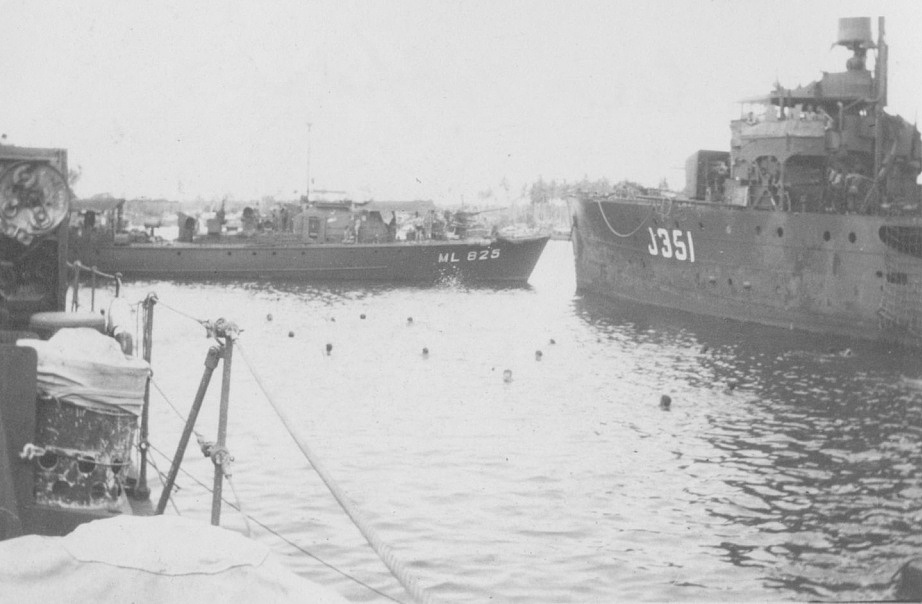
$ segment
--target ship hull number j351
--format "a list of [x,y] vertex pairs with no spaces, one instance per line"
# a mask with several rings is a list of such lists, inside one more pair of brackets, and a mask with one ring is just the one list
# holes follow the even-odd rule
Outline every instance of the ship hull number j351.
[[670,231],[662,227],[656,229],[648,227],[650,238],[648,250],[651,255],[666,258],[674,258],[681,261],[695,262],[695,255],[693,239],[691,232],[675,229]]
[[472,261],[496,259],[500,256],[500,249],[493,249],[489,250],[476,250],[468,252],[466,255],[458,256],[456,252],[446,253],[438,253],[438,263],[452,262],[450,263],[460,262],[461,260]]

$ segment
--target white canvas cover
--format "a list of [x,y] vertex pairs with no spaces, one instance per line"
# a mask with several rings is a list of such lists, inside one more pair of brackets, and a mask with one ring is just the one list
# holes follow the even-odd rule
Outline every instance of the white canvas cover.
[[274,560],[268,548],[237,533],[197,521],[176,516],[143,517],[125,515],[83,524],[65,537],[26,536],[0,542],[0,602],[40,602],[48,604],[82,602],[207,603],[254,602],[258,603],[305,602],[320,604],[346,603],[345,599],[335,592],[296,575]]
[[56,398],[99,411],[103,412],[118,408],[136,415],[140,414],[146,382],[151,372],[149,364],[144,360],[125,356],[116,340],[90,328],[62,328],[48,340],[20,339],[16,344],[35,348],[38,356],[38,390]]

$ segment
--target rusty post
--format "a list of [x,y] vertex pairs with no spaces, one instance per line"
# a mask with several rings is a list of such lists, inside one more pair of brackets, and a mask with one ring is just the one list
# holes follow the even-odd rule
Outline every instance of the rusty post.
[[72,311],[77,311],[79,308],[79,284],[81,265],[80,261],[76,261],[74,264],[73,293],[72,300]]
[[[147,462],[149,423],[150,376],[145,385],[144,401],[142,409],[139,442],[140,455],[138,484],[135,490],[135,498],[142,500],[149,499],[150,490],[147,484]],[[150,364],[152,355],[152,338],[154,307],[158,299],[155,293],[149,293],[143,303],[144,313],[144,327],[141,346],[142,346],[142,358]]]
[[217,441],[212,454],[212,460],[215,464],[211,521],[212,525],[218,526],[220,521],[224,474],[230,461],[230,457],[225,447],[229,406],[229,397],[231,374],[234,341],[239,333],[235,324],[220,319],[215,323],[216,335],[224,339],[223,354],[223,370]]
[[97,283],[97,269],[94,265],[91,269],[91,311],[95,312],[95,302]]
[[164,485],[156,511],[156,515],[162,515],[169,499],[190,437],[212,376],[221,355],[221,350],[216,346],[211,346],[208,351],[205,361],[205,369],[197,392],[173,460],[168,477]]

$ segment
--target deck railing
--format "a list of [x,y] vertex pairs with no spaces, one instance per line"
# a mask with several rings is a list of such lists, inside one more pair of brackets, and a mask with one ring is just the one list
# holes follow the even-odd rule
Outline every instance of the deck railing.
[[77,311],[80,306],[79,298],[81,273],[87,270],[90,274],[90,310],[95,312],[95,306],[97,285],[97,277],[115,281],[115,297],[119,297],[121,289],[122,279],[121,273],[108,274],[99,270],[94,266],[88,267],[78,260],[72,263],[67,261],[67,265],[73,272],[71,283],[72,292],[71,311]]

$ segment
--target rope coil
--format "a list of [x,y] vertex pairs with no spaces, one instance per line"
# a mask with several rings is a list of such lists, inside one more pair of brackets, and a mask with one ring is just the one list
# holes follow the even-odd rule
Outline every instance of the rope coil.
[[30,461],[35,458],[43,456],[46,452],[45,448],[32,444],[34,443],[26,443],[23,448],[23,449],[19,454],[20,459]]

